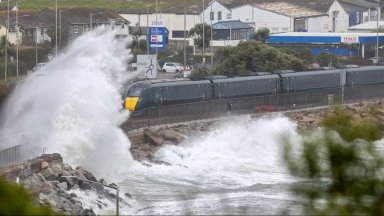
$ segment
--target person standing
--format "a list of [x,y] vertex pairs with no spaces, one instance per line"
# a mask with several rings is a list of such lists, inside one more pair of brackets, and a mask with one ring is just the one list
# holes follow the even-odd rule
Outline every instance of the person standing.
[[228,116],[231,115],[232,105],[233,104],[229,101],[228,100],[226,105],[227,109],[227,114]]

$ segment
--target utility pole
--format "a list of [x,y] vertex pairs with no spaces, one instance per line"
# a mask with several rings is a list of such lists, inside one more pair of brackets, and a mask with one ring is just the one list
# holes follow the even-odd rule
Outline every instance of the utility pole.
[[158,0],[156,0],[156,25],[155,32],[156,38],[155,51],[156,61],[158,61],[157,57],[158,55]]
[[186,64],[186,1],[184,1],[184,35],[183,48],[184,62],[183,66],[184,65],[185,68]]
[[377,0],[377,19],[376,34],[377,34],[376,41],[376,50],[375,54],[376,62],[374,63],[378,64],[379,62],[379,57],[378,53],[379,45],[378,46],[379,42],[379,22],[381,15],[381,11],[379,5],[379,1],[381,0]]
[[35,33],[35,60],[36,66],[38,63],[38,56],[37,41],[37,28],[36,26]]
[[148,35],[149,31],[148,33],[149,29],[149,6],[147,3],[147,26],[146,24],[147,28],[147,55],[149,55],[149,49],[150,51],[149,46],[149,40]]
[[7,13],[6,28],[6,32],[5,49],[5,64],[4,79],[6,83],[7,80],[7,75],[8,53],[8,40],[9,24],[9,0],[7,2]]
[[[19,52],[18,54],[19,48],[19,31],[18,14],[18,8],[16,10],[16,77],[18,80],[19,72]],[[16,7],[18,7],[18,2],[17,4],[16,2]]]
[[203,45],[202,52],[202,61],[204,68],[205,66],[205,1],[203,0],[203,7],[202,11],[204,12],[202,14],[203,18],[202,16],[203,24],[203,32],[202,41]]

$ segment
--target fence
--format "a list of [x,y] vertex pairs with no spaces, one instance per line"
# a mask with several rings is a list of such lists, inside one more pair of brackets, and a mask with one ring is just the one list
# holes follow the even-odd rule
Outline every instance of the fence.
[[326,106],[335,102],[346,103],[357,103],[363,101],[376,101],[384,98],[384,85],[376,85],[372,86],[364,86],[328,89],[321,89],[303,92],[273,95],[250,97],[235,98],[231,99],[205,101],[185,104],[155,107],[139,111],[132,113],[130,117],[123,127],[126,131],[133,132],[137,132],[137,129],[166,124],[219,117],[226,115],[226,105],[229,100],[232,104],[232,114],[250,114],[277,111],[283,111],[307,108],[319,106]]
[[[363,101],[377,101],[384,98],[384,85],[377,85],[373,86],[368,86],[328,89],[322,89],[304,92],[274,95],[270,95],[251,97],[236,98],[224,100],[215,100],[184,104],[157,107],[134,112],[126,122],[121,127],[130,133],[136,133],[139,129],[159,125],[220,117],[227,115],[227,103],[229,100],[232,104],[232,115],[245,114],[249,114],[278,111],[283,111],[307,108],[321,106],[326,106],[334,102],[353,103],[357,103]],[[29,145],[20,145],[5,149],[0,151],[0,167],[9,165],[29,159],[35,149],[28,148]],[[37,154],[42,152],[34,152]]]
[[36,148],[31,145],[26,144],[22,144],[20,145],[14,146],[0,151],[0,167],[3,167],[15,164],[21,162],[25,161],[34,157],[45,153],[45,148],[42,149],[42,152],[41,150]]

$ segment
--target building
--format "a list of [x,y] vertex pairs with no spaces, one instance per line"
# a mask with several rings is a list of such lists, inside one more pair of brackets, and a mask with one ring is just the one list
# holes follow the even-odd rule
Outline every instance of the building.
[[367,22],[353,26],[352,26],[348,28],[348,32],[353,32],[368,33],[372,33],[377,32],[377,29],[379,32],[383,32],[384,26],[384,21],[379,21],[379,23],[376,22],[378,21],[369,21]]
[[[196,24],[201,23],[199,19],[199,9],[201,12],[201,7],[195,5],[191,5],[187,8],[178,8],[174,7],[165,9],[160,8],[156,17],[156,11],[145,8],[141,10],[135,11],[128,11],[119,13],[120,16],[130,21],[130,25],[131,29],[141,30],[140,31],[147,35],[146,31],[148,26],[155,26],[157,21],[158,26],[162,26],[166,27],[169,32],[169,40],[179,41],[183,41],[185,36],[186,36],[188,40],[188,31],[196,25]],[[190,45],[194,42],[190,41]]]
[[[67,8],[63,9],[60,9],[58,13],[58,36],[59,48],[78,37],[93,29],[103,25],[112,26],[112,28],[118,28],[118,34],[121,36],[129,36],[129,21],[120,16],[116,13],[108,10],[99,9],[83,8]],[[47,8],[40,12],[40,14],[55,23],[55,11]]]
[[328,32],[328,15],[324,12],[322,7],[319,9],[315,9],[308,7],[301,1],[296,0],[290,1],[262,1],[258,0],[252,1],[248,1],[251,3],[245,3],[241,1],[232,1],[232,3],[226,5],[219,0],[211,1],[200,16],[204,17],[204,21],[209,24],[210,22],[215,23],[219,21],[239,20],[254,27],[255,30],[262,28],[268,28],[272,34],[273,33],[297,31],[320,32]]
[[335,0],[330,7],[328,11],[329,19],[330,32],[348,32],[348,28],[365,22],[380,19],[380,12],[378,13],[379,10],[376,9],[376,4],[368,1],[360,0]]
[[[10,27],[8,30],[8,39],[12,44],[16,44],[17,41],[21,44],[30,45],[48,43],[52,40],[48,30],[51,25],[52,27],[52,22],[47,19],[39,14],[35,12],[18,12],[17,17],[16,16],[16,11],[10,11],[9,18],[10,22],[9,23]],[[6,26],[7,18],[7,12],[3,11],[0,15],[0,26],[1,24],[0,33],[1,36],[5,36],[7,30]],[[17,34],[19,39],[17,40]]]

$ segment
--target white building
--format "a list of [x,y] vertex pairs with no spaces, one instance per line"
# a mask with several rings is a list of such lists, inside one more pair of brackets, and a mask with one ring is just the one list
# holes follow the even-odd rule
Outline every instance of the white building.
[[330,27],[330,32],[348,32],[348,28],[351,26],[357,25],[368,21],[377,20],[378,15],[380,21],[380,13],[377,13],[376,8],[376,4],[366,1],[362,0],[356,1],[358,0],[335,0],[331,5],[328,11],[329,18],[328,22]]
[[[157,19],[159,26],[164,26],[168,29],[169,33],[169,40],[184,40],[184,28],[187,32],[197,24],[201,23],[199,19],[199,15],[195,13],[186,13],[185,15],[182,13],[172,13],[166,12],[168,13],[160,13],[157,15]],[[118,14],[130,22],[129,26],[143,27],[147,27],[153,25],[156,21],[156,13],[144,14],[139,14],[128,13],[124,14]],[[185,18],[185,23],[184,21]]]
[[[328,32],[328,15],[325,13],[298,5],[286,2],[267,2],[241,5],[238,5],[230,9],[220,3],[216,0],[210,2],[204,11],[204,21],[209,25],[211,21],[214,23],[218,21],[239,20],[245,23],[249,24],[255,28],[255,30],[262,28],[269,28],[271,33],[298,31],[319,32]],[[223,14],[227,14],[224,17]]]
[[352,26],[348,28],[348,32],[353,32],[368,33],[372,33],[377,32],[377,29],[379,29],[379,32],[383,32],[384,26],[384,21],[380,21],[378,24],[377,21],[369,21],[358,25]]
[[208,6],[206,6],[204,11],[199,15],[201,23],[204,21],[205,23],[210,24],[212,23],[213,24],[219,21],[226,21],[233,20],[232,14],[231,10],[226,7],[222,4],[215,0],[209,3]]

